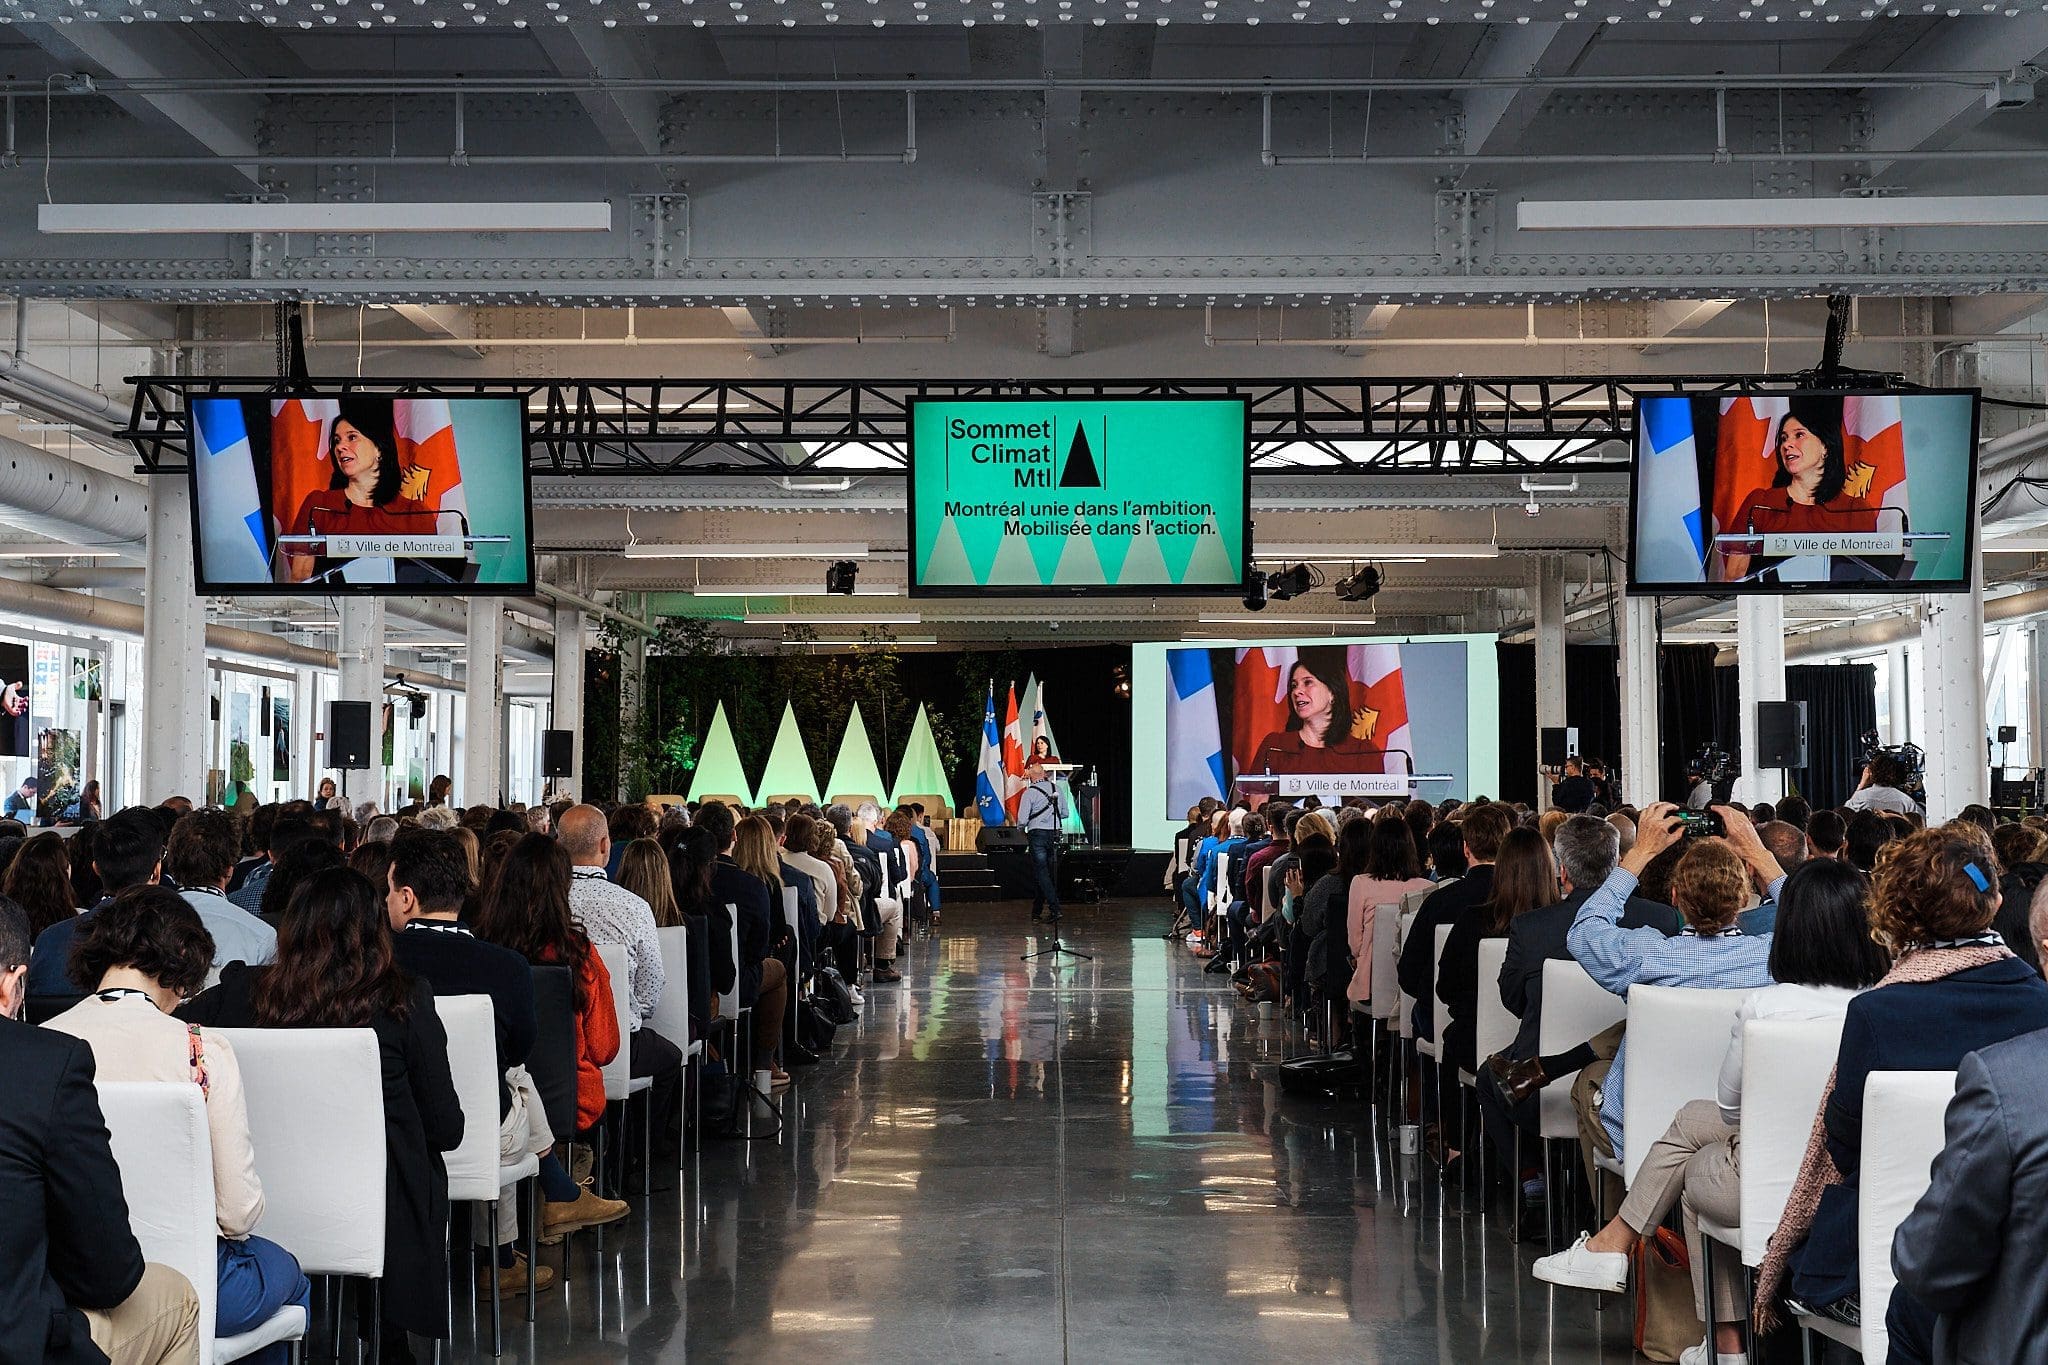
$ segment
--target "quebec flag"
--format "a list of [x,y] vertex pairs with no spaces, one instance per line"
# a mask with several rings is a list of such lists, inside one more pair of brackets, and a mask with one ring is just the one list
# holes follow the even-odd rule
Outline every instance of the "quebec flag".
[[979,816],[984,825],[993,826],[1007,823],[1003,796],[1006,779],[1002,754],[1002,736],[998,725],[991,681],[987,696],[980,754],[976,778],[976,805]]
[[196,474],[196,501],[205,577],[221,583],[263,583],[271,581],[268,529],[255,474],[253,456],[241,401],[234,399],[211,399],[193,403],[193,458]]
[[1699,468],[1690,397],[1682,395],[1644,397],[1639,403],[1635,576],[1639,581],[1660,583],[1705,581],[1707,543],[1700,499]]
[[1227,794],[1227,777],[1218,718],[1218,703],[1210,651],[1197,648],[1167,650],[1169,689],[1167,712],[1168,815],[1176,817],[1205,797],[1224,798]]

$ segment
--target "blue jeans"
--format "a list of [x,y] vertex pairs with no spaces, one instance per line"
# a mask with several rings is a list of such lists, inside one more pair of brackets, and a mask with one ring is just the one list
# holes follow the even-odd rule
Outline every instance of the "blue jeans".
[[1057,888],[1058,866],[1058,832],[1051,830],[1028,830],[1027,836],[1037,890],[1034,900],[1034,914],[1046,909],[1054,919],[1060,917],[1061,909]]
[[[230,1337],[255,1329],[288,1304],[309,1308],[310,1286],[291,1253],[265,1238],[252,1236],[238,1241],[222,1238],[217,1243],[218,1294],[215,1330],[216,1337]],[[281,1342],[246,1358],[264,1364],[287,1361],[289,1357],[288,1347]]]

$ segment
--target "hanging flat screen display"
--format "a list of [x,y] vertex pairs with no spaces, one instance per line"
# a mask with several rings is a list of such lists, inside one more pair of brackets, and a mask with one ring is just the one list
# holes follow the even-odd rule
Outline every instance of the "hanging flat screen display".
[[911,595],[978,595],[1234,593],[1244,580],[1249,498],[1247,408],[1242,399],[1090,399],[987,398],[912,400],[910,427]]
[[1824,587],[1830,591],[1969,591],[1971,584],[1978,407],[1977,391],[1827,391],[1644,395],[1636,400],[1638,443],[1632,472],[1630,590],[1641,593],[1709,591],[1791,593]]
[[316,593],[531,592],[533,575],[524,404],[519,397],[415,397],[351,392],[327,396],[312,392],[292,395],[224,395],[191,398],[193,514],[200,588],[212,592],[301,590]]

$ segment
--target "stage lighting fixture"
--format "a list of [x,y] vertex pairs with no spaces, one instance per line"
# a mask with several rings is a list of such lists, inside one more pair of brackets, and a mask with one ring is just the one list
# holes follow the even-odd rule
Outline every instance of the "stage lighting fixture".
[[1367,602],[1381,589],[1382,579],[1379,570],[1368,564],[1336,583],[1336,591],[1340,600],[1348,602]]
[[839,560],[829,566],[826,573],[825,584],[827,594],[854,595],[858,566],[853,560]]
[[1321,583],[1321,573],[1306,563],[1299,563],[1269,575],[1267,582],[1268,596],[1274,601],[1287,601],[1305,594]]
[[1267,607],[1268,581],[1266,576],[1254,570],[1247,575],[1244,585],[1243,607],[1250,612],[1261,612]]

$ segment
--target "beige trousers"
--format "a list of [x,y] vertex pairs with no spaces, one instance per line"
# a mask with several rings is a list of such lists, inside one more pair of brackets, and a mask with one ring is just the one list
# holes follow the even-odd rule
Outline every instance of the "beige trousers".
[[[1726,1123],[1714,1101],[1694,1101],[1681,1108],[1664,1135],[1651,1145],[1619,1212],[1622,1220],[1639,1235],[1661,1223],[1675,1205],[1682,1205],[1683,1223],[1689,1251],[1698,1315],[1706,1320],[1706,1292],[1700,1214],[1727,1227],[1740,1221],[1739,1128]],[[1715,1260],[1715,1322],[1738,1323],[1745,1317],[1738,1251],[1717,1245]]]
[[184,1276],[163,1264],[149,1263],[135,1291],[124,1302],[109,1310],[88,1310],[84,1313],[93,1343],[110,1358],[112,1365],[196,1365],[199,1358],[197,1327],[200,1305],[196,1293]]

